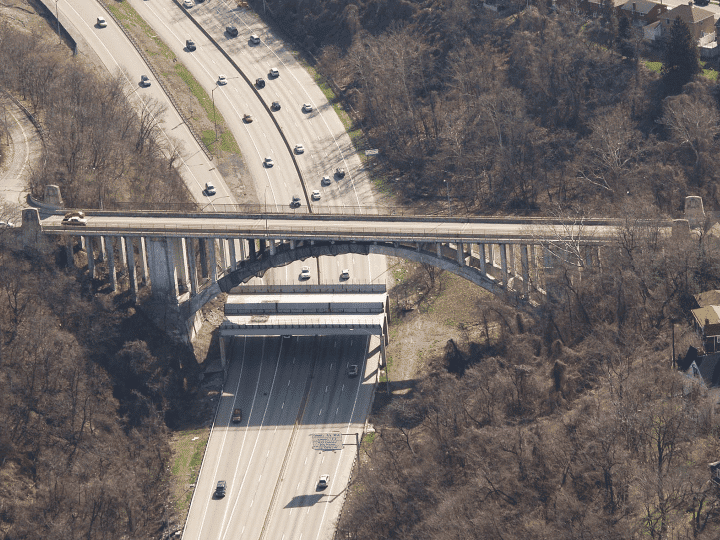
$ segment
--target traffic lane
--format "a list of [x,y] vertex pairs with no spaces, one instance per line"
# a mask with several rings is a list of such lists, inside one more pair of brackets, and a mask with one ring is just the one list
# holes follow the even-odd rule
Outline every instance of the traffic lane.
[[[241,343],[235,342],[235,355],[229,367],[224,389],[234,389],[234,393],[224,391],[218,406],[218,412],[206,448],[201,470],[198,477],[183,537],[187,539],[204,538],[211,528],[222,526],[221,519],[230,498],[216,499],[213,494],[218,480],[225,480],[232,491],[233,483],[228,474],[226,460],[228,449],[237,446],[237,441],[228,442],[228,438],[236,431],[228,429],[230,415],[240,388],[257,379],[261,364],[252,360],[262,352],[258,341],[244,338]],[[244,442],[249,445],[254,444],[255,432],[249,432]]]
[[232,510],[225,519],[226,527],[223,532],[223,538],[244,535],[254,537],[261,531],[271,500],[273,491],[270,487],[277,483],[286,449],[291,440],[294,424],[303,396],[305,376],[309,373],[311,356],[305,353],[305,349],[312,351],[312,346],[307,346],[314,338],[291,339],[268,338],[269,341],[281,342],[282,353],[279,357],[278,370],[274,384],[263,393],[268,395],[267,412],[263,421],[262,436],[253,452],[253,458],[244,465],[246,472],[242,482],[242,489]]
[[160,87],[152,81],[150,87],[144,88],[140,86],[140,77],[144,74],[152,78],[150,70],[119,28],[115,24],[113,20],[106,17],[109,26],[99,29],[96,24],[96,17],[105,13],[95,3],[88,0],[71,0],[71,2],[60,4],[61,18],[67,19],[83,36],[109,71],[113,73],[120,73],[125,79],[129,99],[136,102],[136,109],[141,113],[149,104],[148,97],[154,97],[161,103],[167,106],[167,111],[161,120],[160,130],[167,146],[166,151],[171,153],[174,148],[179,148],[181,166],[179,170],[195,199],[199,201],[204,201],[202,192],[206,182],[211,182],[223,189],[224,183],[221,175],[216,171],[187,128]]
[[[138,0],[130,0],[133,6],[177,56],[211,97],[220,114],[224,117],[240,148],[250,172],[263,196],[262,203],[270,205],[273,209],[279,209],[289,202],[291,188],[279,190],[275,186],[293,184],[296,174],[292,160],[287,152],[283,152],[284,144],[267,112],[246,83],[227,60],[178,7],[170,2],[170,9],[164,4],[151,3]],[[186,49],[186,39],[193,39],[197,49],[191,52]],[[264,162],[266,157],[272,157],[275,163],[274,167],[265,167]],[[227,85],[218,85],[219,74],[226,74]],[[245,122],[244,114],[251,114],[253,122]]]
[[[334,387],[340,390],[330,397],[323,391],[325,404],[318,404],[327,410],[322,421],[314,417],[317,406],[304,416],[298,439],[305,444],[295,446],[289,468],[294,471],[294,476],[283,483],[276,511],[273,516],[269,537],[294,538],[297,531],[302,531],[303,537],[312,537],[324,530],[323,523],[328,514],[325,506],[333,501],[346,483],[357,448],[353,430],[348,430],[344,420],[352,417],[352,410],[357,408],[350,396],[358,396],[357,388],[363,382],[361,377],[345,380],[348,365],[352,363],[363,364],[363,351],[367,351],[367,338],[354,337],[342,339],[340,344],[334,344],[329,349],[325,367],[318,366],[323,371],[328,371],[340,376],[335,382]],[[342,452],[318,451],[312,449],[311,433],[338,431],[349,434],[342,437],[344,445]],[[330,474],[330,485],[324,490],[316,489],[320,474]],[[339,407],[343,409],[342,422],[338,423],[332,420],[340,420],[333,412]],[[344,461],[350,461],[344,469],[337,466]]]

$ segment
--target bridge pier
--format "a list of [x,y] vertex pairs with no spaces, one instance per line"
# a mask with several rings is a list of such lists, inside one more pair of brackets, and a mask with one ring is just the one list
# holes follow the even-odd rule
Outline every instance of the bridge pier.
[[114,253],[114,244],[113,237],[108,236],[104,237],[105,245],[105,250],[106,254],[107,264],[112,291],[115,292],[117,291],[117,280]]
[[86,245],[86,251],[88,262],[88,270],[89,276],[92,280],[96,279],[96,275],[94,255],[94,237],[87,236],[85,241]]
[[126,248],[127,256],[127,261],[128,275],[132,296],[132,303],[137,303],[138,287],[134,254],[134,246],[132,237],[126,237],[125,241],[127,244]]
[[198,291],[198,272],[196,258],[195,242],[193,238],[188,238],[186,243],[188,267],[191,297],[197,295]]

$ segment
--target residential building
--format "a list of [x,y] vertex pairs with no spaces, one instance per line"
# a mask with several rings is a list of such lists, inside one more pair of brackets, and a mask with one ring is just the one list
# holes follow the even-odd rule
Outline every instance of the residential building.
[[658,21],[663,14],[668,11],[668,6],[664,4],[660,4],[647,0],[630,0],[621,7],[621,13],[625,15],[631,22],[634,26],[643,27]]

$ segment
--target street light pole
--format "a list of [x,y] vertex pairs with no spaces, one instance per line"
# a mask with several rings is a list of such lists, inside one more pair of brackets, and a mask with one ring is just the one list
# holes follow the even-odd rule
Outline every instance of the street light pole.
[[448,179],[445,179],[443,180],[446,185],[447,197],[448,213],[450,217],[451,215],[451,209],[449,193],[449,182],[446,180]]
[[56,8],[56,12],[57,30],[58,36],[60,36],[59,18],[58,5],[58,0],[55,0]]

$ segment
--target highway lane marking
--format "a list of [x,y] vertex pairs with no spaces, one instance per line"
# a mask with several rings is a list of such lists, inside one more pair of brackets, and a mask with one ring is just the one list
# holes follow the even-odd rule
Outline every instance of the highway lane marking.
[[[346,435],[350,433],[350,427],[352,423],[352,420],[359,396],[359,394],[362,384],[357,384],[357,389],[355,398],[349,419],[346,429]],[[324,507],[316,538],[318,540],[323,530],[323,524],[327,510],[330,505],[329,504]],[[340,451],[340,455],[338,458],[333,478],[337,478],[340,465],[342,461],[342,453],[344,450],[344,446]],[[364,358],[361,364],[362,368],[359,373],[365,373],[367,358]],[[365,341],[366,344],[364,350],[369,349],[369,336]]]
[[[105,45],[102,39],[94,32],[92,32],[102,47],[118,68],[129,85],[133,85],[125,71],[118,62],[114,56]],[[196,183],[198,188],[203,189],[202,182],[199,181],[190,168],[183,157],[178,152],[178,158],[182,163],[192,178]],[[141,112],[147,107],[149,100],[145,102],[140,95],[136,94],[138,87],[131,92],[130,96],[134,95],[143,105]],[[158,124],[158,128],[165,137],[168,144],[174,148],[170,138],[162,127]],[[74,8],[68,4],[68,6],[89,30],[90,27]],[[137,51],[133,51],[140,59],[141,63],[146,64]],[[127,38],[121,30],[118,31],[122,34],[121,39],[127,42]],[[166,96],[166,100],[169,102],[169,98],[161,87],[161,92]],[[211,200],[209,204],[215,208]]]
[[[304,92],[308,100],[313,106],[325,125],[328,132],[333,139],[337,148],[340,150],[341,158],[350,177],[349,180],[354,192],[358,206],[362,205],[361,204],[357,190],[347,162],[339,142],[332,132],[323,114],[312,99],[307,91],[294,74],[293,71],[267,43],[263,40],[262,44],[272,53]],[[228,14],[237,19],[249,30],[252,30],[250,26],[239,14],[233,12],[234,8],[230,9],[226,1],[222,1],[225,6]]]
[[[238,384],[235,391],[236,400],[242,378],[242,375],[244,368],[245,355],[247,339],[244,335],[243,340],[243,349],[241,366],[240,370],[240,374],[238,378]],[[202,530],[210,501],[206,501],[202,513],[201,523],[198,538],[202,538]],[[222,455],[222,450],[229,430],[225,430],[221,442],[218,456]],[[215,465],[212,478],[216,478],[220,462],[219,457]],[[198,481],[202,476],[202,464],[201,469],[198,474]],[[191,504],[192,509],[192,503],[195,499],[194,495]],[[235,403],[235,400],[233,400],[233,407]],[[189,511],[187,515],[191,515]],[[214,423],[212,428],[214,430]],[[187,528],[187,521],[185,526]],[[243,440],[243,446],[244,444],[244,439]],[[208,441],[210,441],[209,437]]]
[[[281,343],[276,361],[275,370],[273,376],[270,390],[267,394],[267,398],[261,421],[257,428],[258,434],[262,430],[271,400],[270,396],[272,395],[282,352],[282,341]],[[221,523],[226,523],[225,532],[221,535],[221,539],[225,539],[229,530],[229,526],[235,511],[241,499],[238,497],[228,520],[226,522],[227,510],[227,506]],[[252,463],[252,459],[256,449],[260,437],[256,436],[252,451],[250,455],[250,459],[248,463]],[[247,477],[250,467],[245,469],[238,493],[240,493]],[[253,403],[250,414],[252,413],[257,396],[257,391],[260,381],[260,376],[258,376],[258,380],[253,398]],[[240,462],[238,457],[233,478],[237,477],[237,472]],[[266,340],[263,338],[262,358],[264,358],[264,352]],[[243,447],[245,440],[243,438]]]

